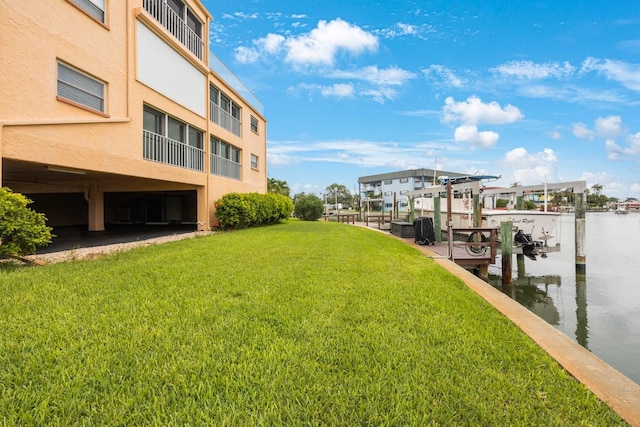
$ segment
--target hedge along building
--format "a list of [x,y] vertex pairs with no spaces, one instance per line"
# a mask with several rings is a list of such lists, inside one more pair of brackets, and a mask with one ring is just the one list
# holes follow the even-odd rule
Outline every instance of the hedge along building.
[[103,231],[106,225],[120,223],[189,224],[200,230],[208,230],[213,223],[214,201],[229,192],[266,192],[266,124],[261,103],[209,50],[208,30],[212,17],[199,0],[24,0],[18,1],[0,0],[0,57],[3,65],[0,77],[0,184],[34,199],[33,209],[45,213],[51,226],[86,225],[89,231]]

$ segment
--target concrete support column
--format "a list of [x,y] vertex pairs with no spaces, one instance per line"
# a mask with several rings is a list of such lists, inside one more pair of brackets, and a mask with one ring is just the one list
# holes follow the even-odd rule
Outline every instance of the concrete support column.
[[196,188],[197,206],[197,231],[207,231],[211,229],[211,218],[210,213],[208,192],[206,186],[200,186]]
[[85,197],[87,198],[88,206],[88,231],[105,231],[104,220],[104,192],[98,190],[98,186],[97,183],[92,183]]

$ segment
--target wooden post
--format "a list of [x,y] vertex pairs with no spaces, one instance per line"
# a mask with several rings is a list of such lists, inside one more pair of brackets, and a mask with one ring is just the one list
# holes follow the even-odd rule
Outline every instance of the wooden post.
[[584,199],[584,193],[577,193],[575,196],[575,261],[576,273],[582,275],[586,274],[586,205]]
[[501,241],[502,275],[502,285],[512,285],[512,260],[513,238],[512,234],[513,226],[513,222],[511,221],[501,222]]
[[438,243],[442,242],[442,238],[441,215],[441,199],[439,195],[434,195],[434,228],[436,240]]
[[517,267],[517,277],[520,278],[524,278],[526,274],[525,269],[525,259],[524,254],[518,253],[517,255],[516,253]]
[[482,227],[482,206],[480,202],[480,199],[479,194],[474,194],[473,199],[473,214],[474,216],[473,227],[479,228]]

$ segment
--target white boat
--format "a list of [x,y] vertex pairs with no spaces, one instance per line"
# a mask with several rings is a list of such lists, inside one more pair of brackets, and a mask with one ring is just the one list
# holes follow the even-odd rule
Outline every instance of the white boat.
[[[440,221],[441,227],[445,232],[449,216],[447,210],[449,204],[451,208],[451,214],[452,228],[474,228],[474,205],[473,194],[482,194],[483,188],[482,180],[497,178],[488,176],[452,177],[450,183],[452,199],[448,201],[443,195],[448,178],[441,178],[442,185],[433,186],[411,192],[413,199],[413,206],[416,216],[433,216],[435,211],[435,198],[440,196]],[[498,228],[498,240],[500,237],[501,223],[511,221],[513,226],[512,233],[514,244],[522,243],[524,239],[537,245],[552,246],[558,243],[557,235],[561,213],[537,210],[497,209],[481,207],[482,220],[480,224],[480,228]]]
[[615,212],[615,214],[628,214],[629,212],[629,204],[625,203],[618,203]]
[[[480,227],[485,228],[498,228],[498,240],[500,237],[501,223],[511,221],[513,226],[512,237],[514,243],[516,234],[520,231],[535,241],[541,241],[550,246],[556,244],[560,213],[556,212],[547,212],[536,210],[481,209],[482,221]],[[451,219],[453,228],[474,228],[474,221],[472,203],[466,199],[453,199]],[[425,216],[434,216],[433,198],[417,198],[415,202],[416,215]],[[445,198],[441,200],[441,219],[440,223],[444,229],[447,223],[448,215]]]

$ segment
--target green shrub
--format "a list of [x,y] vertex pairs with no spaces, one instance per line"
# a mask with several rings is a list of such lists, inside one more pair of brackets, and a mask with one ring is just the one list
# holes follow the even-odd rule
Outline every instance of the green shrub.
[[508,205],[508,200],[506,199],[497,199],[496,202],[496,208],[506,208]]
[[323,203],[321,199],[313,194],[300,196],[296,201],[294,210],[296,217],[302,220],[309,221],[315,221],[319,219],[322,215],[323,211]]
[[266,225],[276,223],[290,217],[293,210],[293,204],[290,198],[282,195],[271,193],[266,194],[252,193],[228,193],[215,203],[216,209],[215,215],[220,228],[225,229],[234,229],[245,228],[258,225]]
[[51,228],[46,225],[46,217],[42,214],[34,211],[26,206],[33,202],[21,194],[15,193],[9,189],[4,187],[0,189],[0,256],[5,256],[16,255],[20,256],[35,253],[37,247],[44,246],[51,242],[52,237]]

